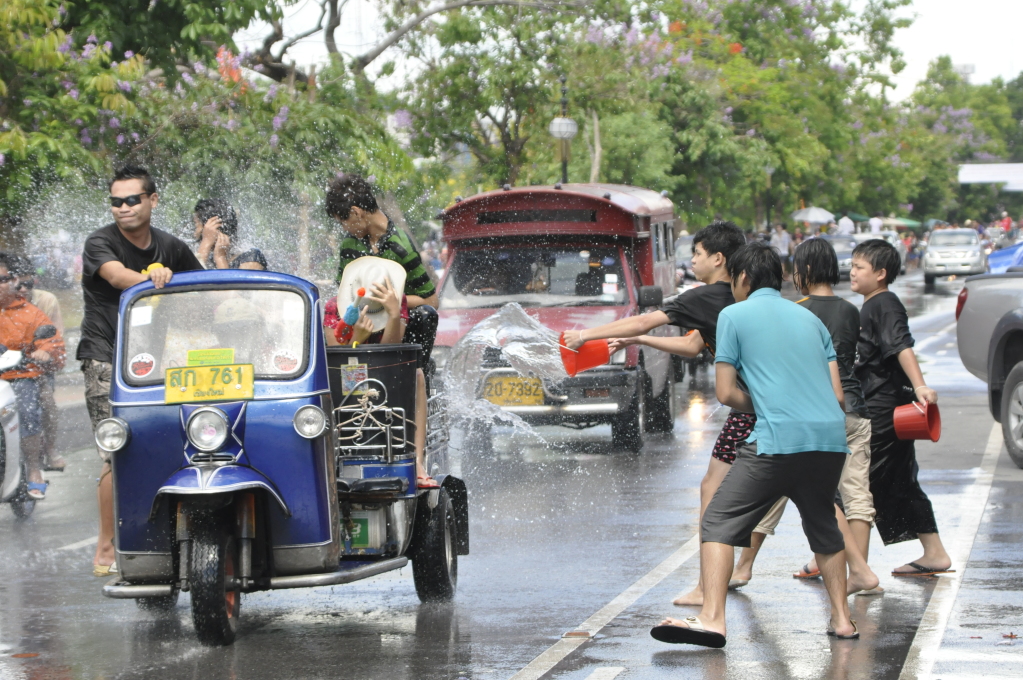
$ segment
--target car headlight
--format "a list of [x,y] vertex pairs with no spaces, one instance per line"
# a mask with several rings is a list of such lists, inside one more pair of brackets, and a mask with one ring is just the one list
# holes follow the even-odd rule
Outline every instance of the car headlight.
[[188,420],[186,429],[189,442],[198,450],[202,452],[212,452],[220,449],[226,440],[229,432],[229,425],[226,414],[218,408],[206,407],[194,411]]
[[431,356],[437,371],[442,371],[445,367],[451,351],[451,347],[441,346],[435,346],[432,351]]
[[101,421],[97,424],[95,432],[95,440],[98,447],[105,452],[115,452],[123,448],[127,443],[130,437],[130,428],[126,422],[118,418],[109,418]]
[[294,428],[299,435],[308,439],[312,439],[322,434],[326,427],[327,422],[325,413],[319,408],[313,405],[307,405],[298,409],[293,419]]
[[621,365],[626,363],[626,351],[627,350],[623,349],[616,352],[610,357],[609,364],[614,365]]

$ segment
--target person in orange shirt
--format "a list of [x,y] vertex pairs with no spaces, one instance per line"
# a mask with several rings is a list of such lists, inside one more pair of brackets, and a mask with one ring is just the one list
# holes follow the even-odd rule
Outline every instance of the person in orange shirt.
[[24,352],[26,361],[0,375],[0,379],[7,381],[14,391],[17,399],[21,432],[21,447],[27,463],[29,479],[29,496],[37,501],[45,498],[46,483],[42,479],[42,408],[40,400],[39,380],[47,370],[59,370],[65,360],[65,348],[60,334],[41,340],[35,340],[34,335],[39,327],[53,324],[50,319],[39,309],[20,296],[16,288],[16,276],[12,273],[13,265],[9,256],[0,252],[0,343],[11,350]]

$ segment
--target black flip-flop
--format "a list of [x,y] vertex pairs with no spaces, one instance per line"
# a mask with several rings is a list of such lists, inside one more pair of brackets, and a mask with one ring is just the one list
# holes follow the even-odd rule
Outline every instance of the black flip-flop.
[[812,572],[808,569],[809,564],[808,563],[803,566],[798,574],[793,574],[793,578],[802,580],[806,580],[820,578],[821,574],[819,570]]
[[939,569],[929,568],[914,562],[907,564],[915,570],[913,571],[902,571],[904,572],[895,571],[891,572],[893,576],[932,576],[940,574],[955,573],[956,570],[952,569]]
[[833,629],[829,629],[826,631],[827,635],[839,640],[855,640],[860,638],[860,634],[855,621],[851,619],[851,624],[853,625],[854,631],[851,635],[838,635]]
[[[725,647],[726,642],[725,636],[719,633],[698,628],[669,625],[658,625],[651,629],[650,633],[653,638],[659,641],[672,644],[689,644],[718,649]],[[690,617],[684,620],[690,624],[695,623],[702,626],[697,617]]]

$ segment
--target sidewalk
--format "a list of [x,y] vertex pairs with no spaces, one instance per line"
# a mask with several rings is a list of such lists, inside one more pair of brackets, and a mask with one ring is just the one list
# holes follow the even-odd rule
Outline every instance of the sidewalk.
[[56,376],[54,395],[58,409],[64,409],[85,404],[84,389],[84,375],[78,370],[71,372],[66,369]]

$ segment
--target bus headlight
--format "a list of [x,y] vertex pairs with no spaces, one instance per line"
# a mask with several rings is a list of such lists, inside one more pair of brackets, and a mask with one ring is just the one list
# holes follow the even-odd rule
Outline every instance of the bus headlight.
[[310,439],[316,438],[322,434],[326,428],[327,421],[325,413],[318,407],[311,405],[307,405],[298,409],[293,419],[294,428],[299,435],[305,438]]
[[192,413],[188,420],[186,429],[189,442],[198,450],[205,453],[217,451],[222,447],[227,438],[229,431],[229,424],[225,413],[219,409],[211,407],[199,408]]
[[120,450],[126,445],[130,437],[130,428],[126,422],[118,418],[108,418],[99,422],[96,427],[95,434],[95,440],[97,445],[102,451],[111,453]]

